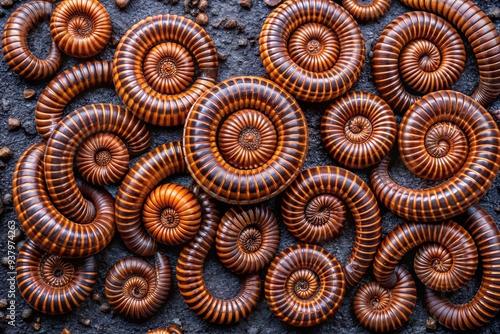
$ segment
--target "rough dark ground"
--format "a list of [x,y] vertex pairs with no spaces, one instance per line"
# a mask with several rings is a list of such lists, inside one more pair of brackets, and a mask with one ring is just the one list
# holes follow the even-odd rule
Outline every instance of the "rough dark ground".
[[[150,329],[165,327],[171,323],[180,324],[186,333],[300,333],[304,332],[325,333],[351,333],[366,332],[355,320],[352,308],[352,299],[357,289],[347,291],[338,313],[323,324],[310,329],[298,329],[282,323],[271,313],[263,296],[254,312],[247,318],[236,324],[228,326],[212,325],[198,318],[184,303],[175,285],[175,281],[167,302],[157,314],[146,321],[134,322],[124,319],[114,312],[106,313],[100,312],[98,303],[89,298],[80,307],[69,314],[61,316],[50,316],[36,313],[30,320],[23,320],[20,313],[29,306],[16,290],[15,306],[16,310],[15,328],[8,326],[5,320],[6,310],[0,310],[0,333],[33,333],[35,318],[40,317],[41,328],[37,333],[60,333],[64,327],[74,333],[144,333]],[[241,8],[238,0],[210,0],[207,11],[209,22],[206,29],[212,38],[219,53],[227,56],[227,60],[220,62],[218,79],[222,80],[237,75],[266,75],[259,56],[258,41],[261,25],[272,9],[259,0],[253,0],[252,9]],[[20,155],[30,145],[41,140],[35,129],[33,112],[39,95],[50,80],[31,82],[20,78],[9,69],[4,62],[0,60],[0,147],[9,146],[15,154],[0,171],[0,197],[11,193],[11,180],[15,164]],[[119,10],[112,0],[101,0],[113,20],[113,36],[118,39],[133,24],[150,15],[162,13],[174,13],[192,17],[184,12],[182,0],[174,5],[165,0],[133,0],[125,10]],[[371,73],[372,48],[382,30],[391,20],[409,9],[394,0],[388,14],[378,22],[360,24],[366,44],[366,59],[362,75],[352,90],[376,92]],[[328,103],[312,104],[301,103],[308,120],[310,143],[308,154],[304,168],[317,165],[336,164],[327,155],[320,142],[319,125],[321,116]],[[210,290],[220,297],[232,297],[239,289],[241,281],[222,267],[212,253],[206,264],[204,277]],[[106,250],[97,255],[99,267],[99,277],[93,291],[104,298],[103,282],[110,267],[119,259],[133,255],[124,247],[118,234]],[[343,261],[349,256],[354,238],[354,226],[348,223],[339,238],[321,245]],[[79,96],[66,108],[68,112],[80,106],[94,102],[121,103],[112,89],[95,89]],[[427,313],[421,293],[413,314],[408,323],[397,333],[420,333],[429,332],[426,328]],[[468,47],[467,69],[454,88],[470,95],[477,83],[477,69],[473,55]],[[13,221],[20,228],[12,205],[6,205],[1,215],[0,234],[0,257],[7,256],[7,221]],[[181,128],[165,129],[150,126],[152,137],[151,149],[164,142],[181,140]],[[30,45],[38,56],[47,53],[48,24],[42,24],[30,36]],[[498,221],[500,214],[495,209],[500,205],[500,179],[494,185],[480,203]],[[392,169],[392,175],[398,182],[418,187],[426,187],[424,183],[409,175],[399,162]],[[476,280],[451,297],[453,301],[462,302],[471,298],[477,289],[479,274]],[[383,231],[384,235],[402,220],[383,209]],[[7,268],[0,266],[0,299],[7,298]],[[242,27],[231,30],[213,26],[217,21],[235,18]],[[478,333],[500,333],[500,319],[498,315],[491,323],[480,329]],[[17,1],[12,8],[0,8],[0,26],[2,30],[8,17],[23,1]],[[500,5],[500,0],[475,1],[487,14]],[[280,250],[297,242],[281,225],[282,236]],[[12,132],[7,131],[7,117],[13,117],[21,120],[22,128]],[[178,248],[164,248],[174,271],[179,252]],[[109,46],[95,58],[112,60],[114,47]],[[36,90],[36,97],[29,100],[23,99],[23,91],[26,87]],[[75,60],[65,56],[61,71],[75,64]],[[190,183],[189,176],[174,178],[185,186]],[[272,209],[278,209],[279,198],[267,203]],[[500,109],[500,101],[496,100],[489,110]],[[436,333],[451,333],[438,324]],[[239,46],[239,39],[248,39],[248,46]],[[368,171],[358,171],[366,182]],[[79,321],[86,318],[91,320],[87,327]],[[116,192],[116,187],[109,187],[112,194]],[[500,27],[500,20],[495,20],[495,24]]]

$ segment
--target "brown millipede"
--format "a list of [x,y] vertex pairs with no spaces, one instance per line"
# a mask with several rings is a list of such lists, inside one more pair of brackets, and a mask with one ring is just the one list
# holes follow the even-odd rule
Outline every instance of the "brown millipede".
[[111,20],[105,7],[98,0],[63,0],[55,9],[51,17],[50,24],[50,31],[53,39],[60,50],[69,55],[78,58],[84,58],[91,57],[99,53],[106,45],[110,39],[112,30]]
[[172,324],[163,329],[148,330],[147,334],[184,334],[184,332],[181,328],[181,327],[175,324]]
[[189,112],[184,129],[183,146],[187,167],[195,181],[211,196],[223,202],[234,204],[253,204],[272,198],[284,190],[297,176],[306,157],[308,141],[307,122],[299,106],[293,97],[270,80],[249,76],[239,76],[224,80],[207,91],[198,99]]
[[90,88],[104,86],[112,86],[112,62],[101,60],[94,60],[78,64],[66,70],[55,77],[50,82],[40,95],[35,110],[35,117],[36,127],[38,132],[44,141],[48,140],[53,130],[62,119],[64,109],[71,99]]
[[49,20],[52,13],[52,5],[46,1],[31,1],[18,7],[8,19],[5,25],[2,36],[2,49],[4,60],[11,69],[20,76],[26,79],[33,80],[39,80],[44,79],[52,75],[60,68],[62,61],[60,51],[55,43],[51,41],[49,53],[45,59],[39,59],[30,51],[27,39],[29,32],[41,21]]
[[85,259],[72,260],[64,259],[58,256],[45,253],[35,245],[29,238],[23,245],[19,251],[16,268],[16,278],[19,291],[28,304],[35,309],[40,312],[48,314],[60,314],[69,312],[78,307],[92,292],[93,286],[97,279],[97,265],[95,260],[92,256]]
[[392,0],[374,0],[367,4],[363,4],[358,0],[342,0],[342,6],[353,16],[358,20],[367,21],[372,21],[380,19],[389,9]]
[[109,132],[115,134],[127,142],[130,154],[136,155],[145,151],[149,146],[149,133],[145,125],[128,110],[120,106],[109,104],[95,104],[79,108],[66,116],[56,127],[48,141],[44,160],[45,168],[44,172],[48,190],[55,207],[68,218],[82,223],[91,220],[95,213],[93,205],[83,197],[76,187],[75,176],[73,172],[73,161],[79,144],[87,137],[99,132]]
[[[214,44],[209,36],[203,28],[194,22],[181,16],[166,14],[148,17],[140,21],[130,28],[121,39],[115,51],[113,62],[113,78],[116,90],[125,105],[140,118],[149,123],[161,126],[174,126],[183,124],[187,113],[192,105],[202,93],[214,85],[216,80],[218,69],[218,59]],[[193,77],[196,71],[197,77]]]
[[96,214],[93,222],[86,224],[79,224],[68,219],[59,213],[50,200],[44,181],[44,154],[46,146],[43,142],[31,146],[22,154],[17,163],[13,175],[12,186],[15,210],[20,223],[29,239],[46,252],[63,257],[86,257],[95,254],[104,249],[111,240],[115,231],[114,198],[105,191],[94,189],[84,184],[77,184],[82,194],[91,200],[96,210]]
[[397,129],[395,116],[388,104],[376,95],[366,92],[351,92],[335,100],[323,114],[320,130],[323,144],[330,155],[337,161],[348,168],[366,168],[374,166],[388,154],[396,138]]
[[236,297],[227,300],[216,297],[206,288],[203,278],[203,270],[205,259],[214,243],[220,216],[215,200],[205,193],[197,185],[192,187],[192,191],[197,196],[202,208],[203,216],[201,226],[194,238],[184,247],[179,256],[176,269],[176,274],[179,290],[189,308],[206,321],[219,324],[230,324],[235,323],[248,316],[256,306],[260,296],[261,282],[259,275],[255,274],[247,276],[240,291]]
[[[298,99],[313,102],[327,101],[343,94],[350,89],[360,75],[365,56],[365,44],[360,30],[356,22],[346,10],[332,1],[324,0],[310,0],[298,1],[288,0],[275,9],[265,20],[259,37],[260,55],[264,66],[270,78]],[[305,68],[298,65],[297,62],[306,64]],[[309,67],[312,62],[317,66]]]
[[270,309],[279,319],[291,325],[305,327],[320,324],[335,314],[342,301],[345,288],[345,281],[341,265],[335,257],[319,246],[306,244],[297,244],[286,248],[278,254],[272,262],[267,272],[265,280],[265,295]]
[[[419,176],[434,179],[448,178],[444,183],[425,189],[410,189],[396,184],[390,177],[388,171],[390,159],[386,158],[372,171],[370,178],[373,191],[380,202],[393,212],[409,221],[430,222],[448,219],[464,212],[479,200],[491,186],[500,166],[500,133],[496,124],[491,115],[478,103],[462,93],[451,91],[441,91],[428,94],[414,104],[403,117],[398,134],[398,144],[401,157],[408,168]],[[458,137],[463,142],[462,136],[467,138],[468,148],[464,148],[463,144],[458,145],[453,139]],[[461,154],[468,152],[467,156],[458,159],[462,164],[458,167],[455,149]]]
[[149,317],[156,313],[165,302],[170,291],[172,275],[168,259],[161,253],[155,254],[155,268],[145,260],[134,257],[123,259],[113,265],[106,277],[105,286],[105,291],[106,297],[112,307],[125,318],[136,319],[144,319]]
[[[285,192],[281,206],[283,221],[291,233],[302,241],[318,243],[332,238],[338,230],[337,223],[333,220],[338,214],[333,210],[338,206],[337,201],[345,203],[349,209],[356,226],[356,235],[352,252],[350,257],[343,267],[347,287],[350,288],[355,286],[365,274],[372,262],[381,238],[381,218],[379,208],[375,197],[366,183],[354,173],[338,167],[330,166],[319,166],[304,170]],[[345,220],[345,208],[343,216]]]

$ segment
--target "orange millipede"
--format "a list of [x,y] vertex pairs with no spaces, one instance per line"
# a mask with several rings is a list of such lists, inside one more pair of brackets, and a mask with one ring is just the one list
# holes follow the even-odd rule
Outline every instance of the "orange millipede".
[[150,330],[146,333],[149,334],[184,334],[184,332],[181,328],[181,327],[175,324],[173,324],[168,326],[164,329],[160,329]]
[[484,106],[489,105],[495,101],[500,93],[500,58],[500,36],[496,27],[485,13],[471,1],[465,0],[447,0],[438,2],[422,0],[402,0],[403,3],[411,7],[432,12],[444,17],[455,25],[466,37],[472,48],[477,61],[479,72],[479,84],[471,96],[475,100]]
[[[388,171],[390,159],[386,158],[372,171],[370,178],[373,191],[378,200],[391,211],[409,221],[432,222],[448,219],[462,213],[479,201],[491,186],[500,166],[500,132],[491,115],[478,103],[462,93],[451,91],[441,91],[428,94],[414,104],[404,116],[400,125],[398,136],[399,151],[404,163],[411,171],[419,176],[434,179],[448,178],[444,183],[425,189],[410,189],[396,184],[390,177]],[[454,140],[458,137],[461,143],[464,136],[468,148],[461,144],[457,145]],[[457,158],[456,156],[468,152],[467,156]]]
[[48,141],[44,160],[45,168],[44,172],[48,190],[55,207],[64,215],[70,219],[83,223],[91,220],[95,213],[93,205],[85,199],[77,188],[73,168],[75,154],[80,143],[86,138],[98,132],[109,132],[115,134],[127,142],[130,153],[134,155],[140,154],[149,147],[149,133],[145,125],[128,110],[120,106],[109,104],[94,104],[79,108],[66,116],[56,127]]
[[365,44],[360,30],[356,22],[346,10],[332,1],[324,0],[310,0],[298,1],[288,0],[275,9],[265,20],[259,38],[259,50],[263,64],[271,79],[298,99],[313,102],[327,101],[343,94],[350,89],[360,75],[365,56]]
[[342,6],[353,16],[358,20],[367,21],[372,21],[380,19],[389,9],[392,0],[374,0],[368,4],[363,4],[358,0],[342,0]]
[[227,300],[216,297],[206,288],[203,278],[203,270],[205,259],[214,244],[218,225],[220,220],[220,215],[215,200],[205,193],[196,185],[191,188],[192,192],[197,196],[202,208],[203,213],[202,224],[195,237],[184,247],[179,256],[176,269],[176,274],[179,290],[189,308],[206,321],[219,324],[230,324],[235,323],[247,317],[256,306],[259,299],[261,287],[261,281],[258,274],[247,276],[240,291],[236,297]]
[[48,140],[53,130],[62,119],[64,109],[71,99],[90,88],[104,86],[112,86],[112,63],[108,61],[98,60],[94,60],[78,64],[66,70],[55,77],[50,82],[40,95],[35,110],[35,117],[36,127],[38,132],[44,141]]
[[113,265],[106,277],[105,284],[105,291],[106,297],[113,309],[126,318],[135,320],[148,318],[158,311],[165,302],[171,287],[171,271],[168,259],[162,253],[156,253],[155,258],[155,268],[145,260],[134,257],[123,259]]
[[16,268],[16,278],[19,291],[28,304],[35,309],[40,312],[48,314],[60,314],[67,313],[78,307],[92,292],[93,286],[97,279],[97,265],[94,257],[89,257],[85,259],[73,260],[64,259],[58,256],[47,254],[37,247],[31,240],[27,240],[20,249],[18,256]]
[[21,225],[29,239],[47,253],[69,258],[76,258],[87,257],[103,250],[111,240],[115,231],[114,198],[105,191],[94,189],[84,184],[77,184],[82,194],[91,200],[96,210],[96,214],[93,222],[86,224],[79,224],[66,218],[55,208],[50,199],[44,180],[44,153],[47,147],[43,142],[31,146],[22,154],[17,163],[13,175],[12,186],[15,210]]
[[5,25],[2,36],[2,49],[4,60],[11,69],[20,76],[26,79],[33,80],[41,80],[51,76],[60,68],[62,61],[60,51],[55,43],[51,41],[49,53],[45,59],[39,59],[30,51],[27,39],[29,32],[41,21],[48,21],[52,14],[52,4],[46,1],[31,1],[22,5],[12,13]]
[[[140,21],[130,28],[121,39],[115,51],[113,62],[113,79],[116,90],[123,102],[133,113],[146,122],[161,126],[175,126],[183,124],[187,113],[192,105],[202,93],[214,85],[217,77],[218,67],[218,59],[214,44],[209,36],[203,28],[194,22],[181,16],[165,14],[148,17]],[[194,78],[195,70],[198,75]]]
[[[339,200],[346,204],[350,211],[356,226],[356,235],[352,252],[350,257],[343,267],[347,288],[353,288],[366,273],[372,262],[381,238],[381,217],[376,199],[367,184],[355,174],[342,168],[331,166],[320,166],[304,170],[286,191],[283,197],[281,208],[284,223],[292,234],[304,242],[322,242],[333,237],[332,232],[339,229],[331,226],[330,220],[336,216],[328,201],[316,203],[317,199],[325,196]],[[312,207],[316,209],[311,211]]]

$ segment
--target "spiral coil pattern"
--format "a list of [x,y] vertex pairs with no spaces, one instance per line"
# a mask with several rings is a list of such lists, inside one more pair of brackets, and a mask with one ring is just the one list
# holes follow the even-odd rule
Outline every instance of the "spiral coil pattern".
[[358,0],[342,0],[342,5],[352,16],[358,20],[367,21],[372,21],[380,19],[389,9],[392,0],[374,0],[367,4],[363,4]]

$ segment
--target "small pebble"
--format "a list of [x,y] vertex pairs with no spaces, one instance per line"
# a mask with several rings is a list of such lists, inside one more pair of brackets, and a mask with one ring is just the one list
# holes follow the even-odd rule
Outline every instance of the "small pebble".
[[500,206],[498,207],[496,207],[495,210],[496,212],[500,213]]
[[227,55],[222,53],[218,53],[218,60],[221,61],[226,61],[228,57]]
[[82,323],[85,326],[90,326],[91,320],[87,318],[83,318],[79,320],[81,324]]
[[222,24],[223,20],[219,20],[217,21],[213,24],[212,25],[213,28],[220,28],[218,27]]
[[495,7],[488,13],[488,17],[491,19],[499,19],[500,17],[500,9],[499,7]]
[[200,0],[198,4],[198,6],[197,6],[200,11],[205,11],[208,7],[208,0]]
[[23,310],[21,316],[24,320],[28,320],[28,319],[32,318],[33,314],[34,314],[32,309],[31,308],[27,308]]
[[7,257],[2,257],[1,262],[2,265],[6,267],[10,266],[9,265],[9,258]]
[[10,111],[11,107],[11,105],[9,101],[10,100],[8,100],[4,98],[2,98],[2,109],[5,113],[6,112]]
[[94,293],[92,296],[92,300],[97,303],[99,303],[101,301],[101,297],[98,293]]
[[17,130],[21,125],[21,121],[20,123],[19,119],[13,118],[8,118],[8,131],[12,131]]
[[11,158],[13,154],[12,149],[11,151],[8,147],[4,146],[5,147],[0,148],[0,159],[5,161]]
[[13,199],[12,194],[8,193],[4,195],[2,199],[3,203],[7,205],[12,205],[13,203]]
[[64,328],[61,332],[61,334],[71,334],[71,332],[66,328]]
[[122,9],[126,8],[130,1],[131,0],[115,0],[115,4],[121,9]]
[[22,239],[23,237],[23,232],[19,229],[15,229],[14,232],[14,237],[13,235],[12,241],[14,241],[16,243]]
[[105,302],[100,305],[99,310],[104,313],[108,313],[111,309],[110,304],[106,302]]
[[246,38],[239,38],[238,41],[238,46],[243,47],[247,46],[248,44],[248,42]]
[[250,9],[252,6],[252,0],[240,0],[240,5],[244,8]]
[[433,317],[429,317],[426,321],[426,329],[430,330],[431,331],[435,331],[437,327],[437,321]]
[[39,329],[40,331],[41,326],[42,325],[38,322],[35,322],[33,325],[34,330],[38,331]]
[[199,13],[196,17],[196,23],[202,26],[206,26],[208,23],[208,15],[204,13]]
[[25,89],[23,93],[25,99],[30,99],[36,95],[36,91],[33,89],[28,89],[30,88],[26,89]]
[[8,302],[6,298],[2,298],[1,300],[0,298],[0,310],[5,310],[7,308],[8,304]]
[[40,323],[41,322],[41,318],[40,317],[36,317],[35,319],[35,323],[36,322]]
[[36,126],[34,122],[30,121],[26,122],[23,122],[22,126],[25,132],[29,135],[36,135],[37,133]]
[[233,29],[237,27],[237,21],[234,19],[229,19],[225,22],[224,27],[224,28],[230,30],[228,29]]
[[0,5],[5,8],[9,8],[10,7],[13,5],[13,0],[0,0]]

